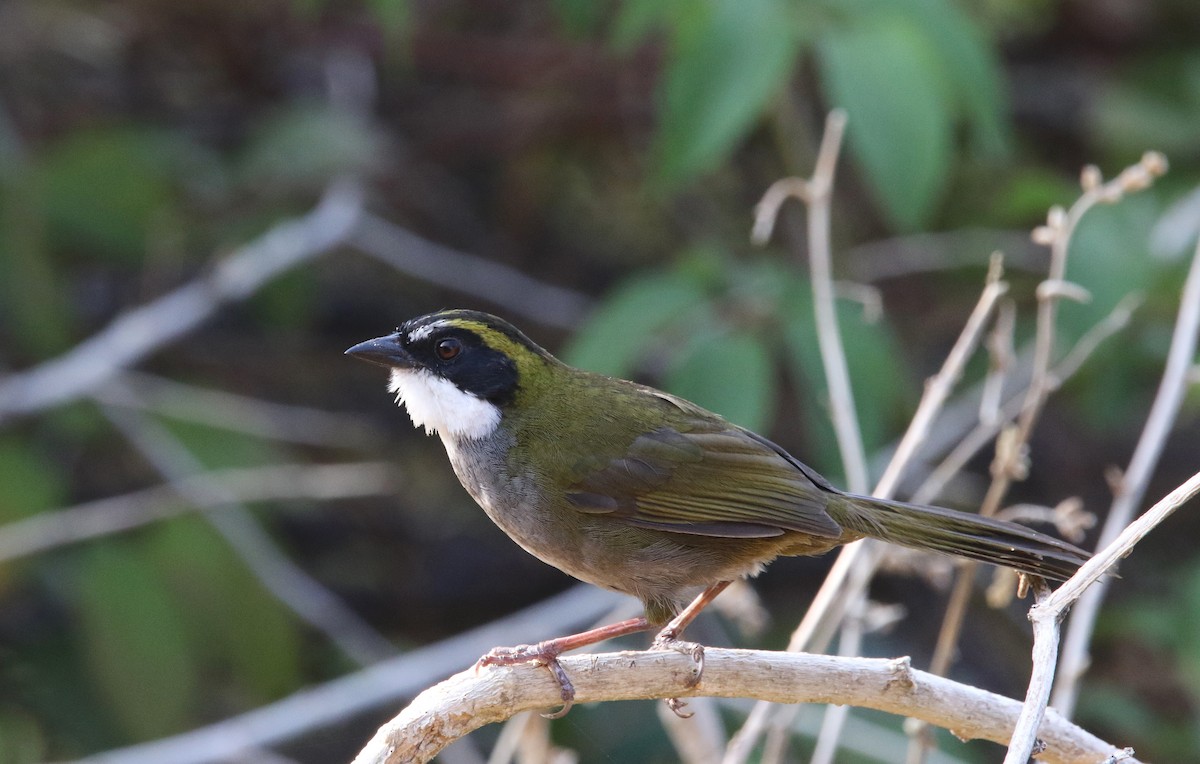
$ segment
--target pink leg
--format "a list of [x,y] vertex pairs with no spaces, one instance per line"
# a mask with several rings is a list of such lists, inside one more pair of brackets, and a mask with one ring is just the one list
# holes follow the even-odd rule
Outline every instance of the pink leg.
[[[679,638],[686,628],[731,582],[721,581],[709,586],[661,630],[654,640],[653,648],[674,650],[691,656],[695,664],[693,675],[687,682],[688,687],[695,687],[702,678],[704,667],[704,647],[698,643],[683,642]],[[688,718],[691,714],[684,714],[681,710],[686,704],[678,698],[669,698],[666,703],[679,717]]]
[[652,624],[642,616],[610,624],[579,633],[540,642],[534,645],[523,645],[511,648],[499,647],[493,649],[478,660],[476,667],[494,665],[507,666],[528,662],[533,662],[546,666],[559,683],[563,707],[553,714],[545,714],[549,718],[560,718],[568,712],[573,704],[575,692],[572,683],[558,661],[558,656],[568,651],[618,637],[651,629]]

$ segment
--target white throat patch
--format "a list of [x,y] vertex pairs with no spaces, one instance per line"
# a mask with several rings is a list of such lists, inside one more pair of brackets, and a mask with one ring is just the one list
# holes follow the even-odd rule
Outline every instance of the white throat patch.
[[499,423],[501,412],[494,404],[461,390],[448,380],[443,379],[424,369],[400,369],[392,368],[388,390],[396,394],[396,402],[406,408],[415,427],[424,427],[427,434],[441,433],[443,439],[474,440],[490,436]]

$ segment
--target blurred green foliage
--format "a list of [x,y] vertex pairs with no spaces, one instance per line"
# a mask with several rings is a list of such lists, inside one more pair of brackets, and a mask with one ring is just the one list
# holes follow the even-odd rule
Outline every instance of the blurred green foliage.
[[[667,271],[635,276],[612,292],[567,347],[564,357],[571,364],[617,376],[645,378],[759,432],[803,432],[806,458],[819,470],[832,475],[840,474],[836,443],[827,412],[828,398],[818,346],[810,286],[801,272],[775,257],[738,258],[710,247],[693,250]],[[838,309],[845,345],[852,350],[847,361],[856,386],[856,404],[867,448],[881,448],[915,403],[915,390],[905,384],[908,365],[884,323],[865,321],[865,311],[845,303]],[[778,421],[781,383],[789,377],[801,406],[800,421]]]
[[[1096,510],[1108,500],[1102,469],[1125,461],[1158,379],[1182,280],[1184,252],[1151,252],[1147,242],[1174,201],[1200,184],[1200,5],[1170,0],[1117,6],[1036,0],[632,0],[612,5],[576,0],[498,4],[470,0],[171,4],[16,0],[0,16],[0,371],[25,368],[66,351],[118,315],[204,272],[209,262],[311,205],[331,179],[350,174],[368,185],[369,208],[434,240],[495,259],[598,300],[582,327],[548,340],[576,365],[655,383],[773,437],[832,479],[841,474],[813,324],[810,287],[784,218],[778,247],[752,253],[744,243],[754,200],[778,176],[809,172],[824,113],[839,106],[850,116],[833,208],[837,277],[867,281],[881,293],[886,315],[872,322],[848,299],[837,306],[865,444],[874,453],[894,440],[977,296],[989,251],[961,252],[960,229],[1026,231],[1077,194],[1079,165],[1095,160],[1110,176],[1150,147],[1168,152],[1173,174],[1155,189],[1093,212],[1077,233],[1068,274],[1092,299],[1060,309],[1064,349],[1134,291],[1146,300],[1132,327],[1101,350],[1053,404],[1023,497],[1049,505],[1077,492]],[[187,516],[0,566],[0,764],[62,759],[178,731],[249,709],[345,671],[345,662],[274,600],[205,520]],[[145,363],[152,371],[200,386],[376,417],[399,445],[387,454],[288,446],[194,424],[162,420],[204,467],[248,467],[286,461],[390,458],[407,468],[430,449],[387,404],[380,380],[340,363],[339,350],[427,309],[488,300],[426,285],[340,252],[281,278]],[[478,623],[480,601],[502,613],[564,582],[500,538],[461,534],[444,510],[454,491],[419,473],[398,497],[312,513],[252,508],[289,553],[400,644]],[[1161,592],[1131,573],[1113,591],[1141,604],[1114,610],[1082,712],[1100,735],[1133,744],[1146,759],[1183,760],[1197,745],[1199,583],[1190,551],[1165,547]],[[163,480],[87,402],[0,425],[0,522],[7,523]],[[1020,342],[1028,340],[1043,252],[1032,247],[1008,253]],[[1200,398],[1194,391],[1162,472],[1194,471]],[[616,717],[634,731],[584,757],[625,759],[663,739],[622,707]],[[963,646],[972,672],[1020,676],[990,644]],[[1121,656],[1150,650],[1163,668],[1149,688],[1119,672]],[[918,230],[949,237],[946,251],[902,236]],[[1194,537],[1197,522],[1180,516],[1175,539]],[[492,590],[449,597],[484,581]]]
[[633,2],[624,4],[615,25],[621,46],[630,46],[639,33],[660,25],[667,27],[672,44],[662,86],[662,122],[657,134],[656,169],[660,181],[673,188],[716,166],[753,127],[791,77],[799,55],[812,53],[829,102],[848,111],[850,145],[887,217],[901,229],[914,229],[929,222],[948,184],[957,128],[965,125],[972,146],[986,155],[1003,156],[1009,145],[998,62],[979,29],[955,4],[941,0],[857,0],[851,3],[717,0],[680,0],[673,3]]

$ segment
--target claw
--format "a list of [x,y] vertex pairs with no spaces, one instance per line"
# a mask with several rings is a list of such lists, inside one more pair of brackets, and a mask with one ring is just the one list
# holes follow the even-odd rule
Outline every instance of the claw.
[[698,643],[692,643],[690,654],[695,665],[694,671],[692,677],[687,680],[686,684],[689,688],[697,686],[702,678],[705,666],[705,653],[704,646]]
[[666,702],[670,710],[677,716],[682,719],[688,719],[694,717],[694,712],[683,712],[682,709],[687,706],[686,702],[678,698],[667,698]]
[[562,707],[554,712],[541,714],[545,719],[561,719],[570,711],[574,704],[575,691],[572,682],[556,658],[551,658],[543,663],[558,682],[560,687],[560,697],[563,703]]
[[656,650],[670,650],[690,656],[695,664],[692,676],[684,683],[687,687],[692,688],[697,686],[701,680],[704,671],[705,659],[704,646],[698,643],[681,641],[665,630],[654,639],[651,649]]
[[570,711],[574,704],[575,690],[569,677],[561,666],[557,659],[558,653],[553,646],[546,643],[539,643],[535,645],[521,645],[514,647],[500,647],[494,648],[480,658],[475,665],[477,671],[480,667],[493,666],[509,666],[521,663],[534,663],[546,667],[559,685],[562,707],[554,712],[541,715],[551,720],[561,718]]

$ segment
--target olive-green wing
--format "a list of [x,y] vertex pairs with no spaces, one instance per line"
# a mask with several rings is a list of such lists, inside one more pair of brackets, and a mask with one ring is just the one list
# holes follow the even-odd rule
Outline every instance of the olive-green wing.
[[824,511],[831,485],[771,442],[723,421],[695,417],[677,427],[665,425],[635,438],[622,457],[597,466],[568,490],[566,499],[581,512],[609,515],[636,526],[697,535],[727,537],[771,537],[794,531],[830,538],[840,537],[843,529]]

